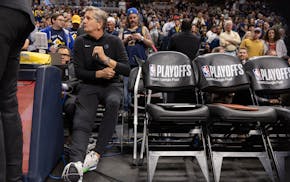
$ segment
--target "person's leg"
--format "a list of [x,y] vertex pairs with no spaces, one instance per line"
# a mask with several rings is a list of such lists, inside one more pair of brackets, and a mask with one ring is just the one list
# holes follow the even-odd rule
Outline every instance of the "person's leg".
[[[93,123],[96,117],[97,106],[98,106],[99,101],[97,97],[97,94],[86,94],[86,90],[88,89],[88,86],[83,87],[83,84],[80,89],[81,93],[77,96],[76,103],[76,108],[74,117],[73,122],[72,139],[71,144],[70,161],[75,162],[79,161],[84,162],[87,147],[91,134]],[[97,87],[93,87],[91,88],[95,88]]]
[[123,90],[122,86],[108,86],[110,87],[106,87],[103,91],[105,110],[104,117],[100,125],[98,137],[95,150],[99,155],[101,155],[105,152],[105,148],[108,143],[108,141],[112,138],[118,118],[118,113],[122,99],[123,95]]
[[[22,13],[18,11],[6,8],[0,8],[0,17],[1,21],[0,36],[0,58],[1,56],[0,65],[0,108],[2,124],[3,128],[4,144],[6,159],[6,181],[22,181],[22,148],[23,144],[22,131],[22,127],[20,117],[18,111],[18,104],[16,95],[17,87],[17,82],[19,62],[19,58],[20,50],[25,40],[29,33],[27,25],[29,21],[28,16],[26,16]],[[0,176],[3,176],[2,172],[0,172]]]

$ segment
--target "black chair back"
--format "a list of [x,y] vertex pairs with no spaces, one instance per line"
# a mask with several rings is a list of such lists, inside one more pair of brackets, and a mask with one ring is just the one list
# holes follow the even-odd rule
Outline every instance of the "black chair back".
[[237,57],[221,53],[211,53],[199,56],[192,62],[194,63],[198,69],[199,75],[198,84],[199,88],[203,91],[210,92],[233,92],[238,90],[245,89],[249,88],[249,80],[243,67],[243,66]]
[[196,84],[190,59],[184,54],[179,52],[171,51],[163,51],[161,52],[157,52],[149,55],[148,58],[143,67],[144,82],[147,89],[151,89],[157,91],[168,92],[173,91],[177,91],[181,89],[194,88]]
[[288,62],[283,59],[276,56],[261,56],[259,57],[255,57],[251,59],[245,64],[245,68],[247,72],[251,79],[251,85],[253,89],[256,93],[263,92],[263,94],[274,94],[285,93],[289,91],[290,89],[290,68]]

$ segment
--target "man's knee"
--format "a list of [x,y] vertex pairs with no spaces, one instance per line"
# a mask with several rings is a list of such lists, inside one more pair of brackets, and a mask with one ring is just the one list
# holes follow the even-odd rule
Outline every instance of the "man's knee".
[[106,107],[107,108],[111,109],[116,108],[118,109],[120,106],[121,102],[121,98],[117,98],[113,99],[107,100]]

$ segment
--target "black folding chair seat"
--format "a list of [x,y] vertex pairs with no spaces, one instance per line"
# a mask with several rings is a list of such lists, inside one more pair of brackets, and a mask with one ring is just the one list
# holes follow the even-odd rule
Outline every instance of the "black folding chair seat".
[[269,107],[262,107],[250,106],[257,109],[258,107],[258,111],[248,111],[232,109],[221,105],[213,104],[208,104],[209,110],[210,110],[211,118],[214,118],[215,120],[219,120],[227,122],[237,122],[241,123],[245,122],[246,123],[259,121],[260,122],[265,122],[269,123],[270,122],[274,122],[276,118],[276,115],[275,110]]
[[157,123],[167,123],[169,122],[173,124],[188,124],[195,123],[195,121],[207,121],[209,114],[209,112],[207,106],[203,105],[187,105],[175,104],[172,103],[168,104],[157,104],[148,104],[146,108],[148,112],[148,113],[151,117],[151,123],[153,123],[153,121]]
[[277,116],[279,121],[283,121],[289,123],[290,125],[290,110],[289,108],[281,107],[273,107],[273,109],[275,109]]

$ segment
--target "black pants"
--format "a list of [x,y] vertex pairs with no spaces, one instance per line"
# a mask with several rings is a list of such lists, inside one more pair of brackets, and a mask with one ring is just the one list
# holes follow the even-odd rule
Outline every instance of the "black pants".
[[105,152],[105,148],[108,142],[112,137],[118,117],[118,113],[122,99],[123,95],[123,85],[118,83],[114,83],[106,86],[95,85],[81,84],[78,87],[79,90],[76,101],[76,106],[75,115],[73,120],[72,143],[71,147],[70,160],[73,162],[82,161],[83,163],[86,153],[86,151],[90,135],[91,137],[92,128],[96,117],[97,107],[99,103],[104,104],[105,110],[104,117],[100,125],[97,142],[96,146],[95,151],[101,155]]
[[17,87],[17,81],[19,62],[19,56],[21,48],[29,34],[29,17],[19,11],[3,7],[0,7],[0,17],[1,21],[0,32],[0,116],[1,114],[0,121],[0,182],[15,181],[22,181],[22,148],[23,144],[22,133],[22,126],[19,113],[18,112],[18,103],[16,95]]

